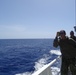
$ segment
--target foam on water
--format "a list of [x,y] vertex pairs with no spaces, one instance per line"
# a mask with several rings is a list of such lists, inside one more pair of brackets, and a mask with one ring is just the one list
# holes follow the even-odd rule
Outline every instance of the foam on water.
[[[44,58],[39,59],[36,63],[35,61],[35,67],[34,65],[35,71],[33,73],[40,69],[41,68],[46,64],[48,59],[50,58],[46,56],[48,55],[44,55]],[[14,74],[17,75],[32,75],[32,72],[24,72],[26,73]]]
[[45,61],[47,60],[43,58],[39,60],[37,61],[39,62],[35,62],[35,66],[34,67],[36,71],[45,65],[47,61]]
[[39,59],[36,63],[35,61],[35,67],[34,65],[35,71],[36,71],[43,67],[46,63],[47,65],[47,62],[49,58],[49,56],[48,55],[44,55],[44,58]]
[[[46,64],[47,64],[48,60],[50,57],[48,55],[44,55],[45,57],[40,59],[36,62],[35,63],[35,67],[34,65],[35,71],[33,72],[35,72],[41,68]],[[59,66],[55,66],[57,67],[53,66],[51,67],[52,73],[53,75],[57,75],[57,74],[60,70]],[[57,55],[61,55],[61,54],[60,50],[50,50],[50,53],[53,54]],[[23,73],[15,74],[16,75],[32,75],[32,72],[27,72]],[[59,64],[60,60],[59,62],[58,60],[57,65],[61,65]]]
[[61,55],[61,54],[60,50],[51,50],[50,53],[53,54],[57,55]]

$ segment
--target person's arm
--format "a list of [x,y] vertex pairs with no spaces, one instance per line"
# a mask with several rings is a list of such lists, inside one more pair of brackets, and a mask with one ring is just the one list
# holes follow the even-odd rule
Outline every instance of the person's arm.
[[58,39],[59,33],[57,32],[56,36],[53,42],[53,46],[56,47],[58,47],[59,43],[58,44]]

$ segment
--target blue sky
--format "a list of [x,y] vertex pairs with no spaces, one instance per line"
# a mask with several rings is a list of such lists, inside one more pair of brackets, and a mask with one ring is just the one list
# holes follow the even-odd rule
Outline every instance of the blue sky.
[[73,28],[75,24],[75,0],[0,0],[0,39],[12,39],[16,38],[20,39],[29,38],[54,38],[56,34],[56,32],[61,30],[64,29],[69,37],[69,33],[71,30],[75,30]]

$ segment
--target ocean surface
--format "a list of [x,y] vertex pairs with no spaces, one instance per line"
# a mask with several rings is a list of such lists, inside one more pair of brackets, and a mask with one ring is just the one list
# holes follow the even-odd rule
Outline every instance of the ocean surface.
[[[0,75],[31,75],[31,74],[39,69],[46,64],[50,62],[55,58],[61,54],[59,48],[54,48],[53,45],[53,39],[0,39]],[[58,62],[51,66],[52,71],[53,75],[56,75],[57,73],[60,69],[59,66],[60,68],[60,63],[58,60]]]

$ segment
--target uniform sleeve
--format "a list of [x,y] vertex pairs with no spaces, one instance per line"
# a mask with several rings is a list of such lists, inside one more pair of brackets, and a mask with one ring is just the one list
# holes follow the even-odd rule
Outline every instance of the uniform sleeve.
[[56,47],[58,47],[59,43],[58,42],[58,38],[56,37],[53,42],[53,46]]

